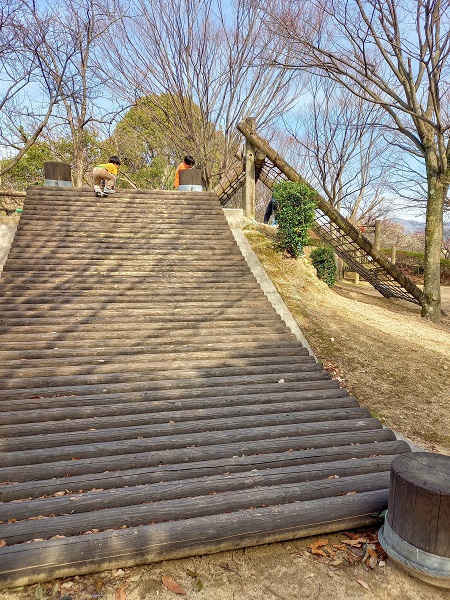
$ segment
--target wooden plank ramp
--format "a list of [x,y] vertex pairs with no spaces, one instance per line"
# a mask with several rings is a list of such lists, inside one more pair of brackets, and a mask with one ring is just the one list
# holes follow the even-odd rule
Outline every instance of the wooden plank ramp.
[[124,190],[106,199],[93,199],[91,191],[36,186],[29,189],[17,233],[0,281],[1,435],[0,462],[0,536],[0,586],[9,587],[107,569],[258,544],[368,525],[387,504],[390,464],[394,456],[410,449],[356,402],[302,347],[278,316],[254,278],[232,236],[215,194]]

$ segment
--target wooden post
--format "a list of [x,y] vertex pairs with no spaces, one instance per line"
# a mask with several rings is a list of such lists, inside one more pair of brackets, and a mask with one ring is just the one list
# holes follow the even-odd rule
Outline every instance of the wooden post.
[[201,170],[192,168],[190,169],[185,169],[180,171],[179,176],[179,191],[203,191],[203,185],[202,174]]
[[[246,137],[245,160],[245,183],[243,189],[243,194],[242,203],[245,217],[252,220],[255,220],[255,147],[251,141]],[[244,121],[249,127],[251,131],[255,131],[255,118],[248,118]]]
[[394,265],[396,262],[397,247],[395,246],[392,247],[391,261]]
[[71,170],[71,166],[68,164],[60,162],[45,162],[44,165],[45,185],[50,186],[72,187]]
[[429,583],[450,589],[450,457],[429,452],[412,452],[394,458],[391,465],[391,477],[387,515],[385,523],[379,533],[379,540],[388,555],[411,574]]
[[374,241],[373,248],[378,252],[380,249],[380,241],[381,225],[381,221],[377,219],[376,221],[375,219]]

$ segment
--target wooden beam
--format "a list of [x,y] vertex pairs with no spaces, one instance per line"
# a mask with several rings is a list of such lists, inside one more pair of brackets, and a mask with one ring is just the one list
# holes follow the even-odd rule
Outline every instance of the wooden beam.
[[109,532],[38,542],[32,542],[24,546],[6,547],[0,549],[0,587],[17,586],[108,569],[202,554],[308,536],[375,524],[377,520],[373,515],[384,509],[387,502],[387,490],[376,490],[356,494],[294,503],[196,518]]
[[[409,280],[399,268],[392,264],[390,260],[374,248],[371,242],[354,226],[345,218],[332,206],[315,190],[316,198],[318,208],[326,215],[356,243],[361,248],[368,254],[407,291],[422,305],[423,293],[414,283]],[[303,178],[269,145],[267,141],[256,133],[246,121],[242,121],[236,128],[257,148],[266,154],[267,158],[290,180],[294,182],[302,182],[311,187],[309,183]]]
[[[246,138],[245,161],[245,182],[243,190],[243,204],[244,214],[248,219],[255,220],[255,148],[250,139]],[[247,118],[245,121],[251,131],[255,131],[255,119],[251,118]]]

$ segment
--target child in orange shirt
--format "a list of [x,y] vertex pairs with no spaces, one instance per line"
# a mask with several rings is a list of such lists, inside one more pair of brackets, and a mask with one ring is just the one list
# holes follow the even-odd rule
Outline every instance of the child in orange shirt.
[[183,162],[177,167],[174,182],[174,187],[178,189],[179,185],[180,185],[179,180],[179,173],[181,170],[193,168],[195,164],[195,160],[192,156],[188,155],[186,157],[185,155]]

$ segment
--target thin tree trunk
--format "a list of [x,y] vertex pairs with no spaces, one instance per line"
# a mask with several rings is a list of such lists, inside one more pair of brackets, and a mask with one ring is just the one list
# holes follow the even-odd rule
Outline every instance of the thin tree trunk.
[[425,238],[424,279],[424,292],[422,308],[422,316],[436,323],[440,321],[441,311],[440,270],[440,260],[442,248],[443,234],[442,218],[444,201],[447,193],[448,185],[443,185],[442,179],[434,174],[428,175],[428,195],[426,219]]
[[76,187],[83,187],[84,167],[84,150],[82,145],[78,141],[78,146],[75,151],[76,163]]

